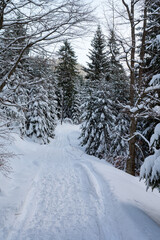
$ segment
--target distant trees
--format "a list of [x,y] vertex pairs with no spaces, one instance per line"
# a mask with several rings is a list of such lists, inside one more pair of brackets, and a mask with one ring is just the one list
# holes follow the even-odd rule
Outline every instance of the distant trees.
[[147,186],[147,190],[150,186],[152,189],[156,188],[160,191],[160,152],[160,123],[158,123],[155,128],[154,131],[153,135],[151,137],[149,144],[152,149],[152,154],[145,158],[145,160],[141,168],[140,175],[140,179],[145,179],[145,182]]

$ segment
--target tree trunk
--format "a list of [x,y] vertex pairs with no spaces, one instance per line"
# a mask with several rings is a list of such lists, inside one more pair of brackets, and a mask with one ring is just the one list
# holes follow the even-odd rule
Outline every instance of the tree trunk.
[[136,121],[134,116],[132,117],[131,118],[130,132],[131,140],[129,142],[129,158],[127,159],[126,172],[134,176],[135,176],[135,149],[136,137],[134,137],[134,134],[136,130]]
[[[122,2],[126,9],[128,16],[130,25],[131,35],[131,55],[130,60],[129,60],[127,65],[129,66],[130,72],[130,108],[137,107],[137,105],[141,100],[140,98],[138,102],[135,101],[137,96],[135,95],[137,94],[135,89],[136,85],[135,69],[136,55],[135,57],[136,50],[135,52],[136,46],[136,33],[135,31],[137,23],[135,16],[135,5],[141,0],[130,0],[130,8],[126,0],[122,0]],[[135,163],[136,153],[135,149],[136,143],[136,138],[134,135],[136,131],[137,123],[137,118],[136,114],[138,114],[131,111],[130,114],[130,131],[129,152],[129,157],[127,161],[126,168],[127,173],[132,174],[130,175],[135,175]],[[139,93],[140,95],[142,85],[144,66],[145,46],[146,28],[147,14],[147,10],[148,0],[144,0],[143,17],[142,34],[142,38],[140,52],[140,62],[139,66],[138,81]]]
[[[130,104],[131,108],[134,107],[135,95],[135,50],[136,44],[135,33],[135,29],[134,10],[134,0],[132,0],[131,3],[131,8],[129,16],[131,28],[131,38],[132,44],[131,53],[131,57],[130,64],[131,62],[130,79]],[[129,157],[127,161],[126,172],[134,176],[135,174],[135,147],[136,137],[134,137],[134,134],[136,130],[136,122],[134,114],[131,113],[130,120],[130,132],[129,151]]]

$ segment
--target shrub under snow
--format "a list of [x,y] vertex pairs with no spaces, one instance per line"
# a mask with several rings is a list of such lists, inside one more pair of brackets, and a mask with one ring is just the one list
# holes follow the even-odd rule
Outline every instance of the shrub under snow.
[[149,156],[145,159],[144,163],[141,168],[140,175],[140,179],[145,179],[145,181],[147,186],[147,190],[150,186],[152,189],[157,188],[160,192],[160,149],[155,149],[160,147],[159,145],[160,141],[160,123],[158,124],[157,124],[155,128],[154,133],[151,138],[150,143],[153,148],[154,146],[154,154]]

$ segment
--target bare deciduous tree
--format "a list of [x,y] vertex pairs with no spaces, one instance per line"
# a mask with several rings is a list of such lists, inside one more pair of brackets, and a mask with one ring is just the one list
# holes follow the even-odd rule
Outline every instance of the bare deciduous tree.
[[[43,47],[52,43],[53,44],[59,42],[65,38],[63,37],[70,37],[81,36],[87,31],[86,23],[93,21],[91,14],[92,11],[89,5],[81,2],[77,0],[68,0],[62,1],[58,0],[54,1],[47,0],[39,1],[40,0],[32,1],[31,0],[17,1],[13,0],[7,1],[0,0],[0,5],[0,28],[2,31],[9,26],[20,24],[24,25],[27,30],[27,34],[25,37],[25,45],[20,47],[19,53],[15,59],[15,61],[11,63],[11,67],[5,76],[1,80],[0,87],[0,91],[2,91],[8,80],[12,75],[26,50],[35,47],[43,48]],[[10,44],[3,49],[2,48],[3,54],[10,48],[19,40],[24,38],[24,36],[19,36],[18,39],[10,39]],[[21,18],[17,18],[17,14],[21,14]],[[4,40],[3,35],[0,39]]]
[[[131,0],[129,5],[125,0],[121,0],[124,6],[128,15],[129,25],[130,23],[131,39],[131,43],[129,51],[126,51],[126,58],[127,64],[129,68],[130,74],[130,104],[129,108],[130,114],[130,133],[129,148],[130,154],[129,158],[127,162],[126,171],[131,174],[135,175],[136,142],[137,128],[137,120],[141,117],[148,117],[153,111],[149,106],[148,102],[150,98],[149,96],[153,94],[155,91],[159,90],[160,86],[153,87],[149,87],[144,76],[145,68],[146,39],[147,28],[147,17],[148,9],[152,3],[151,1],[147,0],[141,1],[143,0]],[[139,23],[141,27],[139,41],[138,43],[136,28]],[[137,5],[141,8],[142,15],[138,17],[138,14],[135,9]],[[129,52],[130,59],[127,57]]]

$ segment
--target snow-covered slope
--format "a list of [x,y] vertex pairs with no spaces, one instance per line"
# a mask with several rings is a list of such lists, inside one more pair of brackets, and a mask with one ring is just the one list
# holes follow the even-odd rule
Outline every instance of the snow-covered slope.
[[49,145],[43,146],[35,143],[24,141],[15,135],[16,140],[11,147],[17,153],[22,154],[17,158],[12,160],[13,172],[8,180],[0,175],[0,240],[104,240],[155,240],[159,239],[160,233],[160,194],[156,192],[146,192],[145,187],[143,182],[139,182],[139,179],[131,176],[121,171],[116,169],[104,161],[85,154],[83,149],[79,145],[79,126],[64,124],[63,126],[59,125],[56,130],[56,137]]

